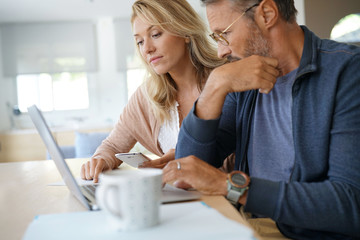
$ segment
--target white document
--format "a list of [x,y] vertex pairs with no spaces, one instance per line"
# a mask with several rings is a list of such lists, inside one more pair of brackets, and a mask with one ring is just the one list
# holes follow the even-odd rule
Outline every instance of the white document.
[[251,229],[225,217],[216,210],[209,207],[202,202],[191,202],[189,203],[168,204],[160,206],[160,224],[154,227],[132,232],[122,232],[112,229],[107,220],[107,214],[103,211],[97,211],[77,212],[60,214],[42,215],[36,217],[29,226],[24,236],[23,240],[48,240],[79,239],[96,240],[101,239],[110,240],[114,239],[138,240],[142,239],[151,240],[167,239],[172,240],[196,240],[217,240],[222,239],[233,240],[254,240],[255,238]]

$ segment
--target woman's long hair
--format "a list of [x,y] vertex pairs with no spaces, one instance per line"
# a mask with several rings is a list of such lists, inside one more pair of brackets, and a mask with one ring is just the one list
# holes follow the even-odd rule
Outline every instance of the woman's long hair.
[[[223,64],[224,60],[218,58],[215,47],[210,41],[206,25],[186,0],[136,0],[132,7],[132,11],[131,23],[137,17],[153,26],[158,26],[165,31],[178,37],[189,38],[190,42],[187,45],[191,61],[196,70],[197,74],[196,78],[199,90],[201,91],[212,69]],[[163,122],[170,119],[170,109],[174,107],[177,95],[177,87],[174,81],[168,73],[159,75],[152,68],[143,58],[141,58],[148,72],[145,82],[145,87],[147,96],[153,108],[153,112],[156,118]],[[139,47],[137,47],[137,51],[140,57]]]

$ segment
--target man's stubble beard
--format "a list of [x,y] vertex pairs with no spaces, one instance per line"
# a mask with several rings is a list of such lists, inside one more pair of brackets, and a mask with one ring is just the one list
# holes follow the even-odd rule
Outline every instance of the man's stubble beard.
[[246,44],[244,52],[244,57],[248,57],[253,55],[257,55],[267,57],[271,57],[270,50],[270,46],[269,42],[262,34],[259,28],[256,24],[256,23],[252,21],[248,23],[249,29],[249,36],[246,40]]
[[[249,35],[246,39],[245,41],[245,45],[243,54],[243,58],[249,57],[253,55],[255,55],[267,57],[271,57],[270,50],[270,46],[269,42],[262,34],[259,28],[254,21],[252,21],[248,23]],[[230,55],[227,58],[228,62],[233,62],[239,60],[243,59],[242,58]]]

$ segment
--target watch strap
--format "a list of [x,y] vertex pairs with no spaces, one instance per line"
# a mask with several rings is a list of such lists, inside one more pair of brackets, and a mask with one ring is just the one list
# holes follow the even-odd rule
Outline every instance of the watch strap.
[[236,191],[232,189],[228,190],[228,193],[226,197],[231,204],[236,205],[237,205],[240,198],[242,194],[238,191]]
[[[250,178],[242,172],[240,171],[234,171],[228,174],[227,184],[227,188],[228,192],[226,197],[230,203],[231,202],[235,207],[237,207],[240,205],[239,202],[240,197],[247,191],[249,186],[250,180]],[[235,174],[239,174],[243,176],[246,180],[246,183],[242,185],[238,185],[232,181],[232,176]]]
[[236,188],[229,183],[229,180],[228,182],[228,192],[226,197],[229,201],[230,202],[235,206],[237,206],[239,202],[240,197],[241,197],[248,188]]

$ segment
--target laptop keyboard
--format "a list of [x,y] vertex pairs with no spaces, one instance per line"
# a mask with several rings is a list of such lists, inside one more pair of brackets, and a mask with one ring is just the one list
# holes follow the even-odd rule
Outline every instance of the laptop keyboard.
[[96,187],[99,185],[84,185],[80,187],[90,195],[95,198]]

